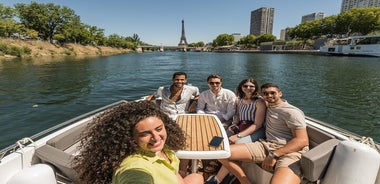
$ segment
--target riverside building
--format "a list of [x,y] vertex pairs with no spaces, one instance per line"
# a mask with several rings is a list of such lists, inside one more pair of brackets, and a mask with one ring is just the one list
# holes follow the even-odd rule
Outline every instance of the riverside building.
[[355,8],[361,8],[376,7],[380,7],[380,0],[342,0],[341,11],[341,13],[349,10]]
[[273,24],[274,12],[274,8],[272,8],[262,7],[251,12],[250,30],[250,34],[254,35],[259,36],[263,34],[272,34],[273,30]]

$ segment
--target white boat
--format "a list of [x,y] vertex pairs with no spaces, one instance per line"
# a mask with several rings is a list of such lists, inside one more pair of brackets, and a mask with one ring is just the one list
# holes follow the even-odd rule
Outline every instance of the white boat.
[[325,45],[321,47],[320,48],[320,52],[321,52],[333,55],[338,55],[359,56],[367,56],[380,57],[380,35],[372,35],[370,36],[354,36],[346,38],[340,39],[335,39],[331,40]]
[[[93,117],[102,112],[117,105],[129,102],[122,100],[87,113],[62,123],[33,136],[18,141],[13,145],[1,150],[0,155],[0,184],[21,184],[26,183],[30,184],[71,183],[76,183],[76,175],[70,164],[70,159],[80,151],[77,149],[79,136],[88,123],[92,121]],[[380,164],[379,144],[374,142],[371,138],[360,137],[350,132],[311,118],[307,118],[307,129],[309,136],[311,150],[303,155],[301,161],[304,184],[316,182],[323,184],[337,184],[342,183],[346,184],[361,183],[369,184],[373,183],[380,184],[380,178],[379,170]],[[257,164],[251,163],[244,163],[243,167],[252,181],[257,184],[262,184],[269,183],[271,173],[264,171]]]

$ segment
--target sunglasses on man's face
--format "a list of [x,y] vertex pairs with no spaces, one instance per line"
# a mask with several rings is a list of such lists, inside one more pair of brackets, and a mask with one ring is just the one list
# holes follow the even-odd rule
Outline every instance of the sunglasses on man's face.
[[263,94],[265,96],[274,95],[278,92],[272,91],[264,91]]
[[214,84],[219,85],[222,83],[218,82],[209,82],[210,85],[216,85]]

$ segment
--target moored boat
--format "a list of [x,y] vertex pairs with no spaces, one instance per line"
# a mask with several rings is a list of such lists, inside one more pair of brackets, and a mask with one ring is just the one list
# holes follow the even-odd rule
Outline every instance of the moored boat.
[[[37,183],[41,184],[48,183],[76,183],[77,179],[76,174],[72,168],[70,160],[81,150],[76,149],[79,144],[78,141],[81,133],[96,115],[105,112],[109,109],[128,101],[121,100],[64,122],[33,136],[17,141],[16,144],[6,148],[0,151],[0,184],[4,184]],[[311,150],[303,155],[301,162],[304,177],[303,183],[315,182],[324,183],[380,183],[380,177],[379,169],[380,163],[379,144],[368,138],[364,138],[350,132],[308,117],[306,121],[310,142]],[[254,183],[261,184],[268,183],[272,173],[264,171],[257,164],[251,163],[245,163],[244,168]]]
[[336,55],[359,56],[367,56],[380,57],[380,35],[371,35],[367,36],[354,36],[346,38],[330,40],[327,44],[321,47],[320,48],[320,52],[332,55]]

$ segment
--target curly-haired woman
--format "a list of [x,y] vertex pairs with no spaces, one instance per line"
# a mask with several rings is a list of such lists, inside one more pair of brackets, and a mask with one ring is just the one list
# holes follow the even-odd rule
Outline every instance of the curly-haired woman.
[[185,147],[185,138],[183,133],[179,126],[164,113],[160,111],[156,104],[149,102],[142,101],[122,104],[96,117],[93,123],[90,124],[81,141],[81,153],[74,158],[74,167],[77,172],[80,181],[86,183],[112,183],[116,184],[141,183],[203,183],[203,176],[195,173],[182,178],[178,173],[179,167],[179,159],[175,156],[175,151]]

